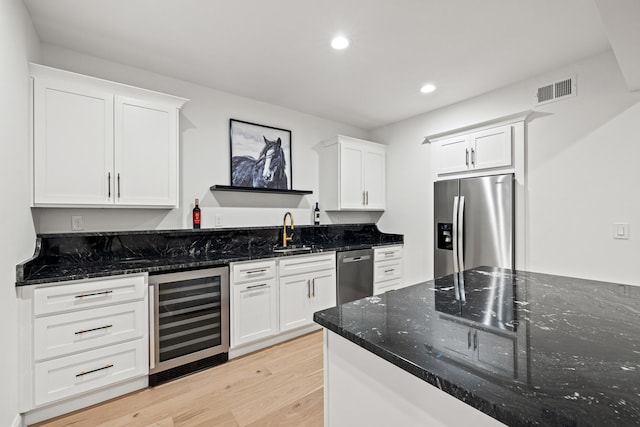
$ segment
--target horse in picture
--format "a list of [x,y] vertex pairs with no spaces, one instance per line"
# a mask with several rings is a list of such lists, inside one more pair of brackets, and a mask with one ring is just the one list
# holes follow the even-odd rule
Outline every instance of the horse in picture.
[[257,188],[288,189],[286,170],[286,162],[284,152],[281,146],[281,137],[275,141],[271,141],[263,136],[265,144],[260,153],[257,160],[251,156],[234,156],[231,161],[232,173],[232,185],[236,186]]

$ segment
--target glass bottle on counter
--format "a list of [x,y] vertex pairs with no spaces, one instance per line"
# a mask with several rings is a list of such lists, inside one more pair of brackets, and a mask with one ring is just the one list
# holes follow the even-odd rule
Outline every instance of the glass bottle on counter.
[[315,206],[314,213],[314,225],[319,225],[320,223],[320,210],[318,204],[318,202],[317,201]]
[[199,199],[195,198],[195,207],[193,208],[192,215],[193,229],[200,229],[201,225],[201,210],[199,207]]

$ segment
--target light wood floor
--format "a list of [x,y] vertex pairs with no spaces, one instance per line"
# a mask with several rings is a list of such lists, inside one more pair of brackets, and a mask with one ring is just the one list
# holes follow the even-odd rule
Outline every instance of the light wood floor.
[[152,388],[148,388],[101,404],[35,425],[39,427],[85,426],[90,427],[146,426],[173,427],[218,426],[223,427],[246,426],[323,426],[323,376],[322,335],[319,331],[228,362],[224,364]]

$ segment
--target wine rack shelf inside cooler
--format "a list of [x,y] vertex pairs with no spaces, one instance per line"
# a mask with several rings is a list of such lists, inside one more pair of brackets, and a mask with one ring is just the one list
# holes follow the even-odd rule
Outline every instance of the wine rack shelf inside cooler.
[[219,277],[206,277],[195,279],[159,284],[159,332],[159,358],[161,362],[220,345],[221,341],[221,285]]

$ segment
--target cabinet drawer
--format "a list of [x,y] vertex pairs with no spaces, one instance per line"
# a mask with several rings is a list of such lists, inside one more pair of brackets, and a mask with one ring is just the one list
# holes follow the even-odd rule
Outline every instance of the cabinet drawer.
[[147,329],[146,304],[142,301],[130,303],[121,304],[84,311],[79,311],[56,315],[36,318],[34,322],[34,355],[36,360],[40,360],[92,349],[125,341],[143,337]]
[[398,259],[402,258],[402,246],[390,246],[388,247],[382,247],[374,249],[374,261],[376,262],[389,260]]
[[271,259],[271,260],[243,263],[234,263],[231,268],[232,274],[232,283],[236,284],[251,281],[256,281],[275,278],[276,272],[276,267],[275,260]]
[[279,274],[281,277],[331,269],[336,269],[336,263],[335,252],[330,253],[324,253],[316,255],[297,256],[284,258],[279,260]]
[[402,271],[401,260],[397,259],[399,260],[395,260],[384,262],[376,262],[374,265],[374,283],[378,284],[376,283],[392,280],[400,279],[402,276]]
[[275,278],[263,281],[233,286],[232,300],[233,299],[231,310],[232,314],[231,330],[232,336],[232,347],[244,344],[277,334],[277,291]]
[[34,312],[36,316],[40,315],[57,313],[101,306],[143,299],[146,291],[146,275],[133,275],[85,282],[64,284],[34,289]]
[[34,397],[36,406],[69,397],[137,376],[147,375],[148,371],[147,342],[141,339],[87,352],[35,364],[35,390]]

